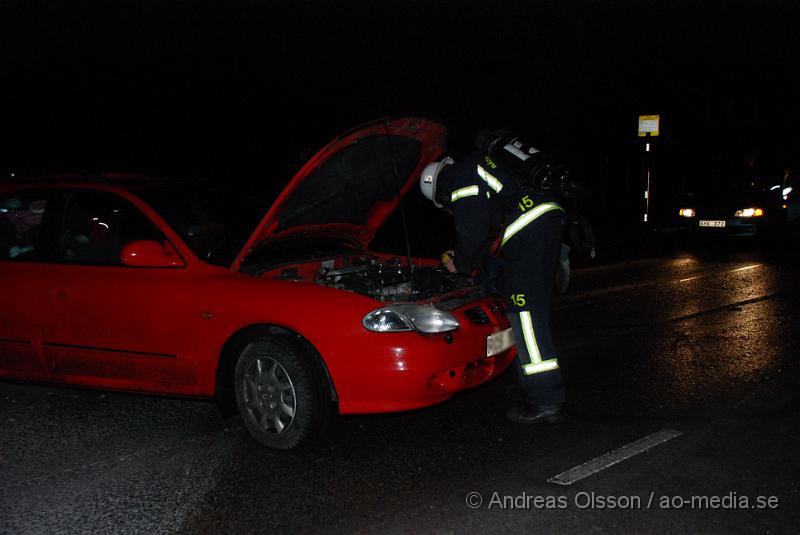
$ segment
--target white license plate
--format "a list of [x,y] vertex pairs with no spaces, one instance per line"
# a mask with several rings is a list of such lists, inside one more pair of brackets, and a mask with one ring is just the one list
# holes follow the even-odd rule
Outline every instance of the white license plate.
[[508,329],[494,333],[488,336],[487,337],[487,345],[486,356],[489,357],[496,355],[505,351],[515,344],[512,329],[508,327]]
[[726,221],[724,220],[699,220],[699,227],[726,227]]

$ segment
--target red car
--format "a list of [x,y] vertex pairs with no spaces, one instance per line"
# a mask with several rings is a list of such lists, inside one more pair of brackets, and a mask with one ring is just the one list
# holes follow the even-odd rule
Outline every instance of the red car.
[[436,262],[367,252],[372,238],[406,192],[415,185],[422,167],[445,151],[446,128],[425,117],[395,117],[369,123],[340,136],[311,159],[289,183],[246,240],[231,238],[245,222],[229,217],[239,206],[226,205],[223,198],[194,184],[126,175],[37,177],[0,183],[0,378],[234,401],[247,428],[259,443],[282,449],[292,448],[319,432],[334,409],[343,414],[401,411],[440,403],[456,392],[487,381],[504,370],[514,358],[509,326],[499,299],[486,295],[468,279],[439,269]]

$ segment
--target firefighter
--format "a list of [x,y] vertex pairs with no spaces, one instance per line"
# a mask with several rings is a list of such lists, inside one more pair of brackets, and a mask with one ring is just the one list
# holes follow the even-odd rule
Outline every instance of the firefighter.
[[[509,165],[503,165],[486,150],[474,152],[458,162],[448,157],[425,167],[420,179],[422,193],[439,208],[445,209],[453,215],[456,234],[456,245],[451,257],[444,259],[448,271],[471,275],[480,268],[495,241],[499,240],[503,270],[501,288],[517,347],[518,381],[524,392],[524,404],[512,406],[507,413],[507,419],[519,423],[557,422],[562,420],[562,409],[565,399],[557,357],[550,330],[550,308],[555,276],[561,252],[564,213],[557,196],[546,187],[561,179],[553,173],[559,168],[548,163],[541,154],[536,159],[541,163],[526,167],[535,171],[528,175],[537,177],[533,184]],[[497,233],[498,223],[502,229],[502,238]]]

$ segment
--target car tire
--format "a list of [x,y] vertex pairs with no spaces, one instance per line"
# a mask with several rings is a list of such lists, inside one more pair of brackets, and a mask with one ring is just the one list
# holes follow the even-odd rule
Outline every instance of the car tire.
[[287,336],[273,336],[255,339],[244,347],[238,358],[234,376],[235,397],[239,413],[248,431],[257,442],[272,448],[286,450],[300,446],[314,437],[325,427],[330,411],[330,402],[325,398],[323,385],[310,359],[302,347]]

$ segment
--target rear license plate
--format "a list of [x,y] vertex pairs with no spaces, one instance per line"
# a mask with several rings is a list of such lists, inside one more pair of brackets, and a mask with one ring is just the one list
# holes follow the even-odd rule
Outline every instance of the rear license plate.
[[489,357],[496,355],[505,351],[515,344],[512,329],[508,327],[508,329],[494,333],[488,336],[487,337],[487,345],[486,356]]
[[699,227],[726,227],[726,221],[724,220],[699,220]]

